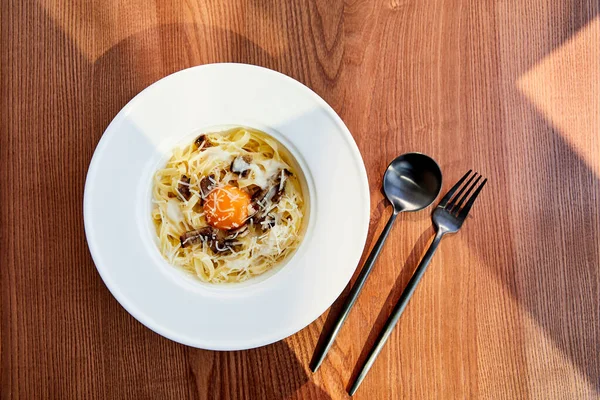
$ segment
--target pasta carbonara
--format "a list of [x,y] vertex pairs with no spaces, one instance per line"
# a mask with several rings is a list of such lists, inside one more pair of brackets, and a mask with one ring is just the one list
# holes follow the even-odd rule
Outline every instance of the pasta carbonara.
[[282,261],[296,250],[301,240],[305,205],[302,186],[291,155],[281,144],[265,133],[257,130],[240,127],[221,132],[200,135],[194,142],[182,148],[176,148],[164,168],[157,171],[154,177],[152,217],[158,237],[160,251],[169,263],[189,271],[202,281],[212,283],[225,283],[240,282],[263,273]]

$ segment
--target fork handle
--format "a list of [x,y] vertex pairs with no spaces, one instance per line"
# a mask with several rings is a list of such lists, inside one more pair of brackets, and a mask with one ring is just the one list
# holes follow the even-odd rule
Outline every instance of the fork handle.
[[385,344],[398,321],[426,270],[445,232],[439,228],[435,237],[421,261],[417,267],[412,277],[395,306],[390,316],[386,322],[383,329],[370,352],[368,357],[363,366],[359,374],[349,390],[349,394],[353,395],[356,391],[372,366],[375,360]]

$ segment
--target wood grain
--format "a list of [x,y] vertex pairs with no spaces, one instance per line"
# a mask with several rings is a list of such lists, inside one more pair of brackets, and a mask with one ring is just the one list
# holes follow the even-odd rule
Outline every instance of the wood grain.
[[159,337],[134,320],[113,299],[96,272],[85,243],[82,216],[83,185],[89,161],[102,132],[121,107],[146,86],[172,72],[198,64],[229,61],[257,64],[280,71],[308,85],[334,107],[352,132],[366,163],[372,196],[369,249],[391,211],[380,192],[381,176],[388,162],[399,153],[418,150],[437,158],[444,172],[446,189],[469,168],[476,168],[490,180],[461,233],[445,240],[384,351],[355,397],[359,399],[442,398],[518,399],[525,398],[600,398],[600,93],[599,82],[600,37],[599,6],[595,0],[525,0],[517,2],[485,0],[294,1],[250,0],[223,1],[52,1],[8,0],[1,3],[0,125],[1,397],[5,399],[95,398],[290,399],[342,399],[357,362],[362,360],[430,240],[432,231],[427,211],[401,217],[344,329],[319,372],[313,375],[307,367],[324,328],[328,330],[341,302],[304,330],[274,345],[243,352],[211,352],[188,348]]

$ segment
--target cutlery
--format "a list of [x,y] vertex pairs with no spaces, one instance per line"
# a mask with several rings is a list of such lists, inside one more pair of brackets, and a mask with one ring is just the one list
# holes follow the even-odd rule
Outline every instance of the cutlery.
[[[460,229],[478,195],[486,183],[487,179],[477,186],[482,177],[477,173],[472,174],[466,184],[454,195],[471,173],[470,169],[450,190],[442,199],[434,211],[432,217],[436,232],[435,237],[393,310],[361,370],[358,376],[349,391],[350,396],[354,394],[365,377],[392,332],[416,288],[432,258],[441,240],[446,234],[455,233]],[[470,195],[476,186],[475,191]]]
[[327,354],[346,319],[368,277],[388,235],[399,213],[404,212],[418,211],[430,205],[438,195],[441,189],[442,175],[439,167],[433,159],[423,154],[417,153],[407,153],[397,157],[388,166],[383,179],[383,188],[387,199],[393,206],[393,212],[384,229],[367,259],[351,291],[333,328],[330,332],[323,347],[318,352],[314,359],[314,363],[311,367],[312,371],[316,372]]

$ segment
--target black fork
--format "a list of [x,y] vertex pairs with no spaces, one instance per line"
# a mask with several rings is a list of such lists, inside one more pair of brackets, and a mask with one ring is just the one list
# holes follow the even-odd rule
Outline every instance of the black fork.
[[441,240],[445,234],[457,232],[464,222],[472,206],[487,180],[485,179],[480,183],[482,176],[469,170],[447,193],[442,199],[434,211],[432,217],[436,230],[436,236],[431,244],[393,310],[361,370],[349,391],[350,396],[354,394],[370,369],[398,321],[428,266]]

